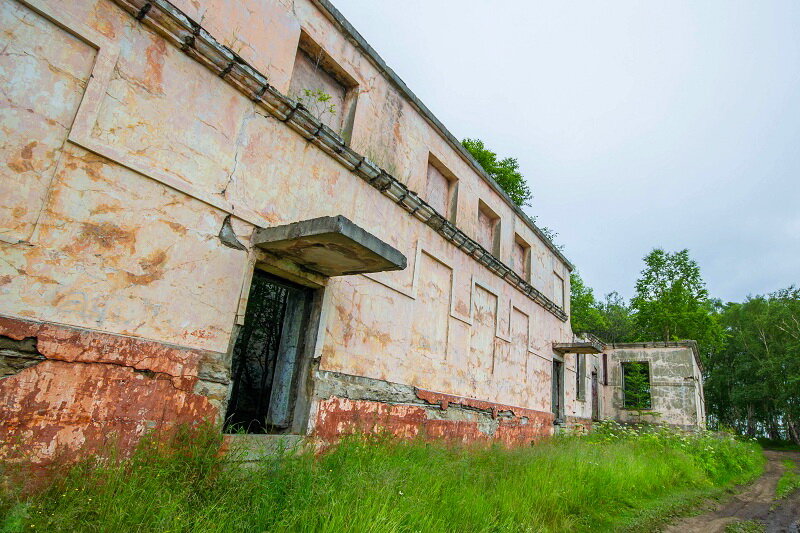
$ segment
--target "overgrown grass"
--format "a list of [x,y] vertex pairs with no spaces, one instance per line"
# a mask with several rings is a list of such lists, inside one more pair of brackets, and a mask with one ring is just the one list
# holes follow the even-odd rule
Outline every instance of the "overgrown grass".
[[764,533],[766,529],[764,524],[757,521],[749,520],[744,521],[737,521],[726,526],[725,533]]
[[450,447],[439,443],[402,442],[382,437],[351,437],[324,454],[299,453],[266,459],[254,467],[239,467],[217,456],[218,433],[213,431],[180,432],[165,444],[146,438],[128,461],[103,460],[87,461],[70,469],[47,490],[26,499],[7,495],[1,510],[6,531],[373,531],[614,531],[647,518],[648,523],[688,498],[750,479],[759,474],[764,460],[757,445],[705,434],[690,437],[661,430],[643,431],[608,425],[589,437],[563,437],[524,449]]
[[786,460],[782,461],[784,466],[784,471],[776,486],[776,499],[781,499],[787,496],[796,490],[800,488],[800,475],[797,471],[797,466],[795,462],[791,460]]

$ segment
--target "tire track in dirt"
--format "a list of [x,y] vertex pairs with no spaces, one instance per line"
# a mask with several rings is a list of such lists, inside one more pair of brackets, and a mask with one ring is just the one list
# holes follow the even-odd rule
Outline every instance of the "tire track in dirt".
[[800,490],[781,500],[775,501],[775,489],[784,469],[782,461],[788,459],[800,463],[800,453],[794,452],[765,451],[764,453],[768,461],[764,473],[757,481],[710,512],[681,520],[665,528],[663,533],[722,533],[728,525],[740,521],[755,521],[764,524],[767,533],[800,533]]

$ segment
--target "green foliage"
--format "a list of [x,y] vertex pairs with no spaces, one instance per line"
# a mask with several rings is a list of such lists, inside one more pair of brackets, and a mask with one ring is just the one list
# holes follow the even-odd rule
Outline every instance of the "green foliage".
[[746,520],[742,521],[739,521],[729,524],[725,527],[725,533],[764,533],[766,529],[764,524],[760,522],[752,520]]
[[572,277],[571,312],[573,330],[577,333],[591,333],[609,343],[637,341],[694,339],[698,342],[704,368],[704,388],[710,427],[729,427],[743,435],[768,438],[772,444],[790,441],[800,446],[800,289],[794,286],[763,296],[749,297],[745,302],[725,304],[709,296],[698,266],[686,250],[673,252],[655,249],[644,258],[645,266],[636,284],[636,292],[629,307],[618,293],[606,294],[604,301],[597,301],[592,291],[575,272]]
[[573,271],[570,278],[571,298],[570,306],[572,330],[577,334],[591,333],[606,342],[613,343],[633,341],[636,336],[635,326],[632,313],[630,308],[616,291],[605,295],[603,302],[596,300],[592,288],[587,286],[577,271]]
[[644,362],[628,362],[623,364],[624,380],[624,405],[625,409],[638,410],[641,418],[642,412],[651,408],[651,395],[648,363]]
[[579,334],[586,333],[592,333],[605,328],[606,320],[595,299],[592,288],[585,284],[578,271],[573,271],[570,275],[570,300],[571,322],[572,328],[574,332]]
[[595,331],[593,333],[603,340],[610,343],[631,342],[637,338],[637,332],[632,309],[625,301],[620,294],[614,291],[605,295],[604,300],[597,303],[598,308],[604,317],[603,326]]
[[594,436],[561,438],[527,448],[509,450],[497,447],[468,448],[421,441],[403,442],[381,437],[352,437],[319,456],[311,452],[271,457],[244,468],[217,455],[218,434],[165,446],[146,441],[130,461],[90,460],[67,471],[60,480],[38,495],[10,502],[0,519],[6,531],[310,531],[333,532],[360,531],[615,531],[657,511],[668,514],[673,501],[698,496],[757,475],[761,456],[751,446],[724,439],[640,435],[614,430]]
[[786,497],[798,489],[800,489],[800,475],[797,471],[797,466],[794,461],[788,460],[783,461],[784,471],[776,486],[776,498],[781,499]]
[[321,89],[304,89],[299,93],[293,97],[306,108],[317,119],[324,122],[327,115],[334,116],[337,112],[335,104],[330,103],[332,96]]
[[724,485],[752,480],[759,476],[765,461],[762,451],[754,439],[744,441],[726,433],[703,431],[684,432],[664,425],[640,424],[632,425],[619,423],[612,420],[606,420],[596,424],[594,432],[587,438],[602,443],[632,442],[638,445],[652,446],[668,454],[678,451],[686,455],[685,459],[701,469],[713,484]]
[[[540,225],[536,225],[542,233],[555,247],[557,249],[562,252],[564,251],[564,245],[556,243],[556,238],[558,237],[558,233],[546,226]],[[536,217],[533,217],[534,221],[536,221]]]
[[709,413],[714,423],[731,426],[741,433],[753,436],[766,436],[774,441],[789,440],[800,445],[800,319],[800,288],[790,287],[768,295],[751,297],[744,302],[726,304],[720,313],[720,321],[726,331],[727,341],[723,348],[714,353],[707,363],[706,393]]
[[496,153],[488,149],[480,139],[463,139],[462,144],[482,167],[498,184],[509,196],[516,205],[521,206],[530,205],[532,194],[522,174],[519,170],[519,165],[516,158],[510,157],[500,159]]
[[718,348],[722,344],[724,335],[714,312],[714,302],[710,300],[697,263],[691,259],[687,249],[671,253],[657,247],[644,258],[645,267],[636,283],[634,299],[630,302],[634,311],[639,337],[643,340],[656,340],[669,341],[685,339],[697,340],[702,352],[707,354]]

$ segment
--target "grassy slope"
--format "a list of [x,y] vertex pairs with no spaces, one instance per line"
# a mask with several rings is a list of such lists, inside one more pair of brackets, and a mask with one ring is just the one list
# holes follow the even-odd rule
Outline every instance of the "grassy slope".
[[268,460],[256,468],[225,467],[215,455],[216,436],[212,433],[179,437],[172,447],[142,446],[133,459],[122,464],[80,465],[47,491],[26,501],[8,496],[0,508],[7,531],[369,531],[606,531],[637,523],[643,527],[693,498],[758,475],[763,461],[757,446],[726,439],[634,434],[614,427],[592,437],[556,439],[527,449],[457,448],[422,442],[403,443],[385,439],[351,438],[323,456],[301,455]]

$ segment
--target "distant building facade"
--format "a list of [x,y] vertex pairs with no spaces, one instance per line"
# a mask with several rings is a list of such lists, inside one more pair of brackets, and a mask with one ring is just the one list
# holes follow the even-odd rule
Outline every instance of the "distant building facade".
[[620,370],[625,362],[649,359],[654,412],[663,407],[661,421],[686,426],[703,425],[701,373],[691,348],[648,345],[610,347],[574,340],[569,321],[569,261],[504,193],[327,0],[75,0],[0,0],[0,22],[6,54],[0,57],[3,133],[0,205],[0,455],[43,462],[92,452],[110,440],[130,448],[145,431],[208,419],[224,422],[225,431],[306,436],[329,442],[348,432],[384,430],[400,435],[525,445],[566,425],[590,426],[593,419],[625,416]]

